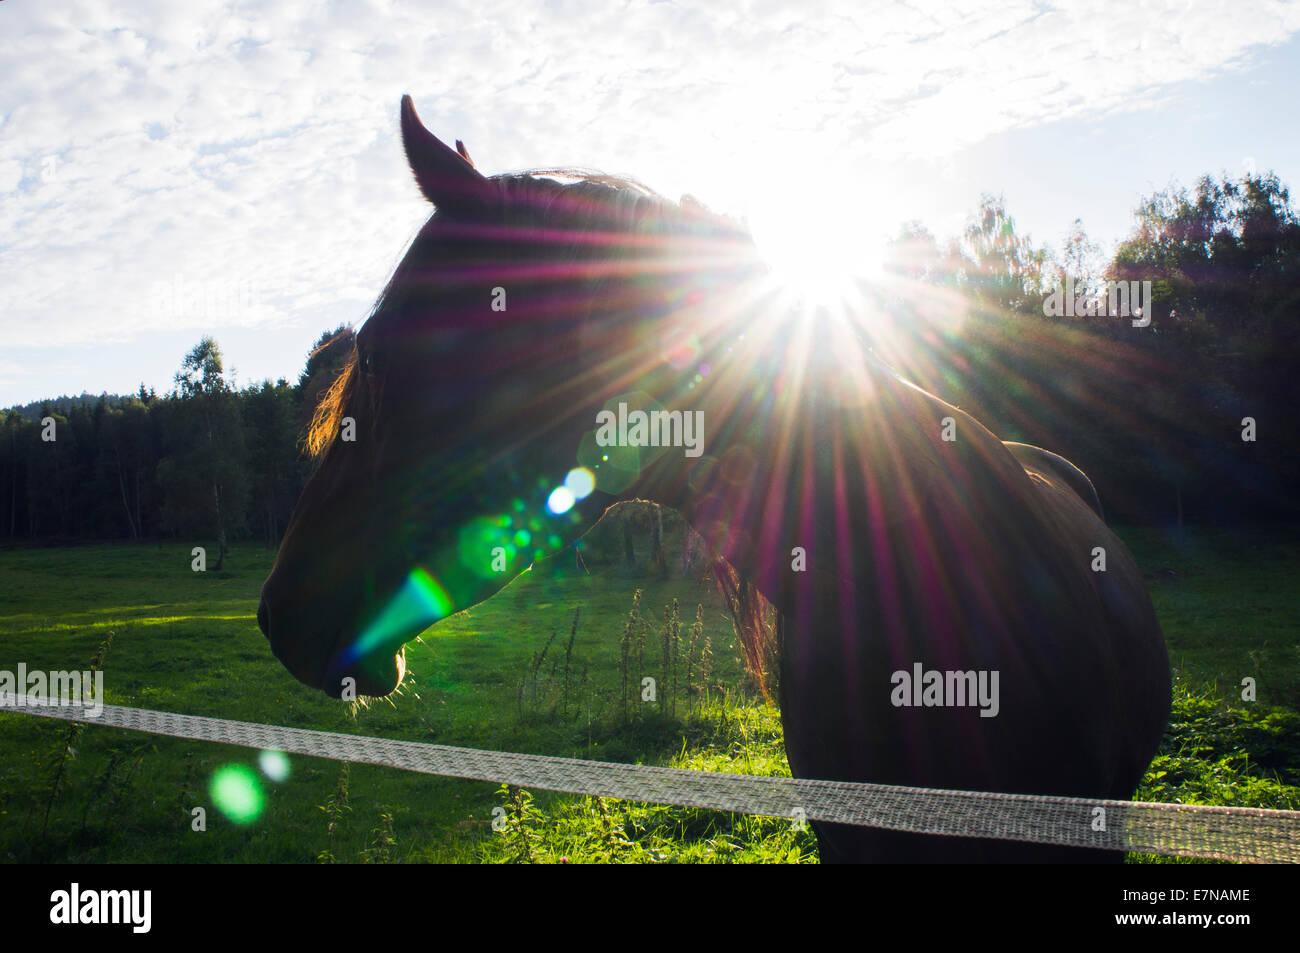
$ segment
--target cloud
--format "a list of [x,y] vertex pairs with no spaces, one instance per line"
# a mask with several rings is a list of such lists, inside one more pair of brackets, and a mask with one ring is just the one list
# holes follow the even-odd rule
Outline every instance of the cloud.
[[410,91],[431,128],[446,139],[464,138],[484,171],[572,163],[631,173],[672,194],[688,190],[721,208],[744,212],[749,194],[778,176],[850,174],[862,165],[917,153],[934,159],[1004,130],[1152,107],[1174,86],[1237,67],[1259,46],[1283,41],[1300,28],[1300,8],[1274,2],[1178,5],[1081,2],[1062,12],[1033,3],[826,4],[817,16],[782,0],[729,4],[440,2],[424,5],[361,0],[344,3],[6,3],[0,11],[6,38],[0,56],[0,332],[11,347],[79,345],[127,340],[156,331],[318,323],[320,311],[345,306],[362,319],[409,237],[429,212],[411,183],[396,135],[397,98]]

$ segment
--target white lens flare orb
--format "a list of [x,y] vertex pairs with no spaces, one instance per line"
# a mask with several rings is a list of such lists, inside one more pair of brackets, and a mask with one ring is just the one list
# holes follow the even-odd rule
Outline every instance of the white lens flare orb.
[[547,509],[553,514],[558,515],[568,512],[576,502],[574,493],[567,486],[561,486],[553,490],[546,503]]
[[266,750],[259,754],[258,762],[260,770],[270,780],[277,783],[287,780],[290,774],[290,763],[288,757],[283,752]]
[[571,492],[575,500],[581,500],[587,497],[595,488],[595,475],[585,467],[579,467],[569,471],[564,480],[564,487]]

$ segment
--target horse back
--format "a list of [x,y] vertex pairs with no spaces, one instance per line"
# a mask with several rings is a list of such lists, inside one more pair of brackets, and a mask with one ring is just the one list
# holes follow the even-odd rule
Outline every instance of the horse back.
[[[837,475],[842,498],[878,501],[849,507],[824,526],[816,550],[844,552],[843,532],[858,540],[851,575],[839,567],[813,595],[784,605],[780,692],[789,760],[796,776],[940,788],[1128,800],[1159,745],[1169,708],[1169,666],[1160,627],[1133,557],[1050,454],[1008,448],[973,418],[927,393],[914,389],[890,394],[888,407],[898,427],[872,421],[864,438],[846,450]],[[827,859],[1031,860],[1098,859],[1101,854],[1002,842],[928,836],[822,824],[817,830]],[[999,673],[1000,696],[996,713],[951,705],[900,705],[890,686],[918,663],[925,670]],[[956,421],[956,441],[940,438],[946,417]],[[831,417],[822,424],[844,434],[845,419]],[[1105,551],[1105,570],[1095,570],[1097,549]]]

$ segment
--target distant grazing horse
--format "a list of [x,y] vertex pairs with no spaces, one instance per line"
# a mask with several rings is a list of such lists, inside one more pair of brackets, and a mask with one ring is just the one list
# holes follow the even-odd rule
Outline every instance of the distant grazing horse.
[[[403,644],[435,620],[489,598],[535,559],[575,540],[616,499],[643,498],[675,507],[730,566],[737,625],[748,659],[774,659],[789,762],[795,776],[967,790],[1129,799],[1156,750],[1170,710],[1170,671],[1162,634],[1134,559],[1103,523],[1093,485],[1074,465],[1043,449],[1001,442],[971,416],[898,378],[841,323],[809,320],[781,308],[746,232],[688,199],[675,205],[625,180],[551,172],[483,177],[459,142],[453,151],[423,128],[408,96],[401,104],[402,141],[416,182],[437,210],[421,229],[357,337],[355,353],[319,408],[310,439],[320,464],[303,492],[262,595],[258,618],[275,654],[297,678],[332,695],[390,693],[404,676]],[[817,824],[822,860],[1116,860],[1084,850]],[[757,592],[778,609],[776,630],[762,624]],[[795,175],[772,188],[800,188]]]

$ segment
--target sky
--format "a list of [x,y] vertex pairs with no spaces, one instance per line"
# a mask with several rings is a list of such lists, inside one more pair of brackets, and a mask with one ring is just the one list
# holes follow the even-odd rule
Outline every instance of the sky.
[[206,333],[216,337],[239,384],[297,375],[320,332],[362,320],[429,211],[405,165],[397,124],[399,97],[410,92],[427,127],[446,141],[462,139],[484,173],[572,165],[632,176],[671,198],[689,193],[715,210],[744,218],[773,256],[830,238],[870,262],[902,221],[918,219],[940,237],[958,234],[984,193],[1002,194],[1020,232],[1057,249],[1077,217],[1106,251],[1127,234],[1140,197],[1206,175],[1274,171],[1287,186],[1300,187],[1300,126],[1294,120],[1300,77],[1300,4],[1260,1],[1186,2],[949,0],[941,2],[507,2],[480,0],[239,3],[0,0],[0,408],[63,394],[168,390],[185,353]]

